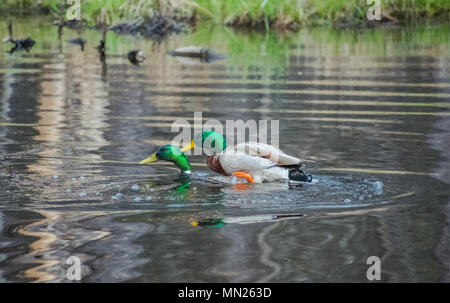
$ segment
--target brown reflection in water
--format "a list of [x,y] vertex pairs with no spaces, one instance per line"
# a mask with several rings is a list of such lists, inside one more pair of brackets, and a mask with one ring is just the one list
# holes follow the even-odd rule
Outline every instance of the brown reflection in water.
[[[52,244],[56,243],[57,237],[56,235],[45,231],[33,231],[34,228],[44,226],[57,219],[58,215],[55,213],[41,210],[36,212],[42,215],[44,219],[38,221],[23,227],[18,230],[18,233],[25,236],[36,237],[39,239],[29,245],[30,252],[26,255],[33,258],[38,256],[50,250]],[[27,270],[23,273],[23,277],[27,279],[33,279],[34,282],[40,282],[51,281],[57,277],[53,274],[46,271],[44,269],[58,264],[60,260],[55,259],[45,260],[34,260],[30,263],[39,265]]]
[[[27,166],[30,172],[36,172],[40,175],[56,175],[63,174],[65,162],[62,158],[65,154],[63,149],[68,147],[70,143],[83,142],[83,153],[88,155],[89,160],[102,160],[102,155],[92,153],[109,144],[104,138],[104,131],[108,126],[107,119],[109,111],[105,108],[109,105],[108,96],[108,84],[100,77],[91,77],[86,81],[85,76],[94,73],[101,74],[102,68],[93,57],[77,53],[73,53],[60,63],[46,63],[42,65],[42,80],[40,84],[40,91],[37,109],[38,123],[34,128],[39,132],[33,139],[49,146],[39,153],[37,161]],[[78,143],[73,145],[80,148]],[[69,144],[59,144],[65,142]],[[56,143],[58,147],[53,147]],[[75,93],[76,98],[72,97]]]
[[[94,230],[82,227],[78,224],[79,222],[108,214],[107,212],[91,212],[69,211],[61,212],[42,210],[34,210],[45,218],[21,227],[18,231],[19,235],[39,238],[28,245],[30,252],[23,256],[19,257],[20,262],[36,265],[31,268],[24,271],[22,275],[24,279],[32,279],[32,282],[60,282],[65,280],[65,273],[63,269],[69,256],[75,255],[82,259],[82,263],[94,257],[81,253],[75,253],[74,250],[88,242],[95,241],[109,236],[110,232],[106,230]],[[84,265],[82,273],[83,276],[92,271]],[[74,225],[68,229],[67,224]]]
[[[49,63],[43,64],[42,68],[43,72],[42,77],[50,80],[44,80],[40,82],[41,96],[38,100],[37,110],[36,114],[38,118],[38,125],[33,128],[38,131],[38,135],[34,136],[34,140],[48,142],[59,142],[62,138],[59,125],[63,124],[64,118],[63,114],[64,104],[65,80],[66,73],[60,72],[57,79],[54,74],[45,72],[46,70],[53,69],[63,71],[67,68],[65,63]],[[38,172],[42,175],[58,174],[54,167],[62,166],[62,161],[57,159],[58,151],[55,149],[47,149],[38,154],[49,157],[53,159],[40,159],[36,162],[28,166],[29,171],[34,172]]]
[[258,282],[262,283],[271,281],[274,278],[281,272],[281,266],[270,258],[271,253],[273,252],[274,248],[269,245],[266,240],[267,235],[281,225],[279,221],[273,224],[266,227],[259,233],[257,242],[261,250],[260,261],[265,265],[271,268],[272,272],[264,277],[261,278]]

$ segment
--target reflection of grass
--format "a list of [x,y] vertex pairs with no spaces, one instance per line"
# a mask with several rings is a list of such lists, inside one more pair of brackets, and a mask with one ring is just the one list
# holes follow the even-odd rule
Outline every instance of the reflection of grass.
[[[397,29],[370,29],[362,31],[348,30],[336,30],[320,27],[302,30],[295,34],[283,35],[272,32],[243,32],[235,31],[229,28],[206,23],[202,23],[190,34],[178,36],[173,42],[178,41],[173,47],[192,45],[204,46],[227,54],[227,66],[231,68],[240,67],[248,74],[255,74],[254,68],[263,69],[260,74],[265,75],[284,72],[289,63],[290,55],[324,56],[337,55],[378,56],[401,55],[422,52],[424,46],[435,52],[448,50],[448,38],[450,34],[450,26],[426,26]],[[48,26],[47,18],[42,19],[42,25],[36,26],[41,18],[30,17],[13,24],[14,33],[19,38],[31,37],[38,42],[32,52],[37,51],[41,46],[43,41],[48,41],[49,37],[57,40],[57,26]],[[143,47],[144,51],[151,51],[145,49],[147,41],[136,36],[117,35],[109,31],[107,41],[107,54],[124,54],[130,50],[130,44],[135,48]],[[99,31],[82,31],[82,37],[88,41],[87,48],[93,48],[98,45],[101,35]],[[72,30],[64,30],[63,41],[77,37],[77,32]],[[7,20],[3,20],[0,24],[0,38],[7,35]],[[11,48],[9,44],[0,43],[0,50],[4,52]],[[65,47],[72,47],[64,43]]]
[[184,43],[187,45],[202,45],[206,47],[211,47],[227,53],[228,61],[237,66],[241,66],[246,74],[254,71],[255,66],[266,70],[270,74],[274,72],[282,72],[288,64],[289,56],[289,47],[292,43],[293,37],[285,35],[279,35],[270,32],[262,33],[254,32],[246,33],[236,32],[227,28],[216,26],[209,24],[204,24],[196,29],[196,31],[189,35]]
[[428,26],[404,28],[387,28],[369,29],[361,31],[351,30],[339,30],[319,27],[310,29],[304,29],[294,35],[282,35],[271,32],[263,33],[254,32],[242,33],[225,27],[202,24],[192,33],[183,37],[180,45],[198,45],[214,49],[228,55],[226,67],[230,69],[237,68],[242,69],[244,80],[249,79],[257,74],[267,78],[272,75],[281,75],[285,74],[292,58],[291,55],[297,56],[314,57],[344,56],[377,57],[413,55],[423,53],[423,47],[430,48],[429,55],[435,54],[440,55],[448,51],[448,38],[450,34],[450,27],[446,26],[434,27]]
[[[425,26],[400,29],[371,29],[362,31],[348,30],[337,30],[322,28],[303,29],[299,33],[288,35],[283,35],[272,32],[252,32],[248,33],[235,31],[226,27],[203,23],[193,32],[186,35],[178,36],[173,42],[178,41],[173,47],[192,45],[204,46],[227,54],[226,64],[227,68],[240,68],[248,75],[255,74],[256,67],[261,71],[256,74],[266,75],[283,74],[290,63],[290,55],[323,56],[345,55],[368,56],[384,56],[420,53],[424,47],[430,48],[430,54],[440,52],[448,51],[448,38],[450,34],[450,26]],[[31,37],[38,42],[32,52],[37,51],[48,38],[57,39],[57,26],[37,26],[40,20],[33,17],[21,18],[21,22],[14,23],[13,27],[15,35],[20,38]],[[118,35],[109,31],[107,41],[107,54],[126,54],[132,44],[134,48],[142,47],[145,51],[146,40],[134,36]],[[82,31],[82,37],[88,41],[87,48],[91,49],[98,45],[101,35],[99,31]],[[63,41],[77,37],[77,32],[72,30],[64,30]],[[7,36],[7,19],[0,23],[0,37]],[[0,43],[0,50],[4,52],[10,48],[9,44]],[[72,47],[64,43],[64,47]],[[43,22],[44,25],[50,22]]]
[[[36,45],[32,49],[31,53],[42,52],[41,47],[48,47],[44,44],[51,43],[56,46],[58,40],[57,31],[57,26],[50,25],[48,18],[22,17],[20,22],[13,23],[13,27],[14,35],[18,38],[32,37],[36,41]],[[130,50],[130,45],[136,46],[142,43],[136,37],[124,35],[117,35],[112,32],[108,32],[106,44],[107,54],[111,55],[115,55],[119,54],[124,55]],[[101,32],[96,30],[85,30],[80,32],[80,35],[87,40],[86,49],[93,49],[98,45],[101,38]],[[74,46],[65,42],[67,40],[77,38],[78,34],[76,31],[68,29],[64,29],[62,39],[63,47],[68,48],[73,48]],[[7,27],[7,20],[0,20],[0,37],[8,36]],[[1,56],[11,56],[5,52],[13,46],[0,42],[0,48]],[[41,24],[38,26],[35,24]]]
[[448,49],[448,38],[450,35],[450,27],[446,26],[435,27],[431,26],[423,26],[419,27],[410,27],[401,29],[387,28],[371,29],[362,31],[348,30],[338,30],[318,28],[300,32],[298,41],[305,45],[311,44],[323,46],[320,48],[315,48],[316,55],[326,56],[333,55],[338,55],[342,56],[346,55],[369,56],[382,56],[403,55],[423,51],[422,47],[429,47],[435,51]]

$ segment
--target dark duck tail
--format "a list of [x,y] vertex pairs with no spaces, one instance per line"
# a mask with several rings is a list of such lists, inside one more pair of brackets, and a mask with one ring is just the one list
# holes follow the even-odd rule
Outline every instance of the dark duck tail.
[[297,167],[295,168],[289,169],[288,176],[289,176],[289,180],[301,182],[312,182],[312,177],[311,175],[307,175],[299,168],[301,167]]

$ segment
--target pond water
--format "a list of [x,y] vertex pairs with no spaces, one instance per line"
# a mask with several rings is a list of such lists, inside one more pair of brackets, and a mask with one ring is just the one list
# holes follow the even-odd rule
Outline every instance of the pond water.
[[[234,32],[226,28],[201,26],[194,32],[172,36],[159,43],[139,37],[108,33],[106,62],[101,63],[96,48],[101,34],[94,30],[64,30],[60,41],[55,27],[47,19],[23,18],[13,24],[15,37],[32,37],[37,43],[29,52],[8,53],[10,46],[3,43],[0,49],[0,282],[66,282],[67,258],[78,256],[82,263],[82,282],[366,282],[367,257],[378,256],[381,260],[381,282],[449,281],[449,213],[450,29],[449,25],[359,30],[306,29],[291,35]],[[169,144],[176,133],[171,132],[172,121],[181,119],[193,122],[195,112],[202,112],[204,120],[279,120],[279,146],[287,153],[307,160],[305,170],[320,182],[316,185],[293,186],[283,183],[248,185],[214,183],[208,179],[216,175],[205,166],[205,156],[190,157],[194,173],[191,178],[181,177],[173,164],[160,162],[147,166],[136,165],[161,145]],[[187,45],[201,45],[228,55],[226,59],[207,63],[168,56],[167,51]],[[126,56],[129,49],[143,49],[147,59],[141,66],[131,65]],[[217,218],[228,224],[215,227],[192,226],[193,221],[213,221]],[[77,46],[64,42],[79,37],[88,40],[84,52]],[[277,214],[304,214],[288,220],[269,220]],[[0,24],[0,37],[7,36],[7,25],[4,19]]]

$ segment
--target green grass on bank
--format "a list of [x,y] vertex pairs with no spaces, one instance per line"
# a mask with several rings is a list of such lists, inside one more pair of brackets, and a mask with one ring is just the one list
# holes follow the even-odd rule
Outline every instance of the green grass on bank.
[[[323,24],[355,24],[367,22],[366,12],[369,7],[365,0],[81,0],[81,18],[93,25],[98,22],[98,18],[103,7],[108,10],[108,23],[112,24],[117,22],[142,18],[149,18],[159,14],[181,18],[193,18],[197,21],[208,21],[218,24],[225,24],[239,27],[280,28],[293,28],[300,25]],[[450,0],[380,0],[382,17],[385,20],[398,21],[410,23],[428,19],[450,20]],[[57,15],[64,0],[0,0],[0,11],[12,13],[48,12]]]

